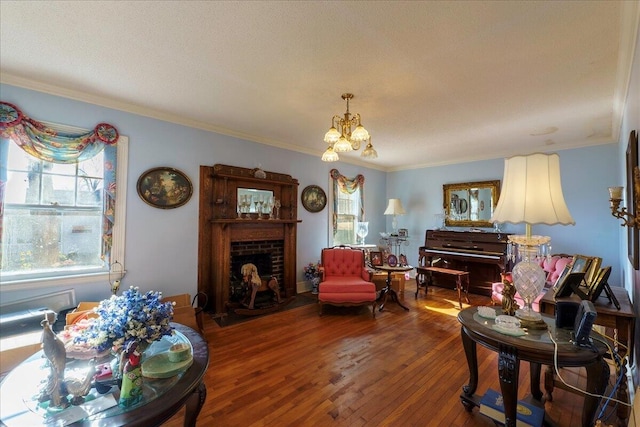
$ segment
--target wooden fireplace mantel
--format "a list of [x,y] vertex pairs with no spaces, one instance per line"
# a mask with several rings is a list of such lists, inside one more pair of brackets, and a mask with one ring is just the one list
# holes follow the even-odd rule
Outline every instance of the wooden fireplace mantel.
[[[282,241],[284,248],[283,296],[289,297],[296,294],[296,260],[297,224],[302,221],[297,219],[298,181],[289,175],[225,165],[217,164],[213,166],[200,166],[199,234],[198,251],[198,291],[207,294],[209,303],[207,308],[218,313],[224,313],[229,297],[229,286],[231,263],[231,244],[235,242],[264,241]],[[281,205],[279,219],[241,219],[237,218],[237,188],[250,188],[261,190],[272,191],[275,197],[281,201]]]

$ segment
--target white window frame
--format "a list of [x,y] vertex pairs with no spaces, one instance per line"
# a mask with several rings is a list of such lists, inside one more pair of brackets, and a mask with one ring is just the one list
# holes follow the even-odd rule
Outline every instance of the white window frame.
[[[114,264],[118,263],[124,266],[125,252],[126,208],[127,193],[128,149],[129,140],[127,136],[120,135],[116,146],[117,150],[116,183],[117,187],[116,204],[112,234],[112,246],[108,269],[95,273],[81,273],[50,277],[44,277],[5,281],[0,276],[0,291],[14,291],[65,286],[79,286],[91,284],[101,281],[109,282],[110,278],[109,271]],[[44,123],[48,126],[60,131],[70,133],[83,133],[89,130],[64,125]],[[123,275],[125,271],[118,266],[118,275]]]
[[[333,182],[330,178],[330,184],[329,188],[331,188],[329,200],[330,201],[329,220],[329,238],[330,246],[334,246],[337,244],[334,240],[333,225],[333,220],[334,208],[335,204],[334,201],[336,196],[333,190]],[[361,206],[355,206],[355,212],[351,214],[354,215],[354,225],[353,238],[353,242],[348,243],[344,242],[338,244],[351,245],[358,245],[356,230],[358,219],[358,213]],[[360,194],[358,193],[358,197],[354,198],[355,203],[358,204],[360,203]],[[363,187],[357,190],[362,191]]]

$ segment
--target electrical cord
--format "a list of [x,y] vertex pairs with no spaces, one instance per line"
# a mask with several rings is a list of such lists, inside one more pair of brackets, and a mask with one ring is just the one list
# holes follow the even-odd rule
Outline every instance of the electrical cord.
[[[591,393],[569,384],[562,377],[559,371],[558,356],[558,345],[557,341],[553,338],[552,334],[548,331],[549,338],[554,344],[554,370],[557,376],[565,386],[582,394],[603,399],[607,399],[607,401],[611,401],[631,407],[632,404],[621,401],[617,399],[598,394]],[[610,348],[607,343],[608,348]]]

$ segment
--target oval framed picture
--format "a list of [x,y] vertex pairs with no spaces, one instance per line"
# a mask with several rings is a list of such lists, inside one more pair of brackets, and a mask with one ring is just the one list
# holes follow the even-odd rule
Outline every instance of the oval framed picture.
[[301,195],[301,201],[303,206],[307,211],[315,213],[322,211],[326,205],[327,201],[327,197],[323,189],[316,185],[310,185],[305,187]]
[[192,195],[193,191],[193,187],[189,178],[182,172],[176,169],[165,167],[157,167],[145,171],[139,178],[137,182],[137,191],[140,197],[143,201],[151,206],[162,209],[170,209],[182,206],[188,202]]
[[397,258],[394,254],[390,254],[387,259],[387,264],[391,267],[396,267],[398,263],[398,259]]

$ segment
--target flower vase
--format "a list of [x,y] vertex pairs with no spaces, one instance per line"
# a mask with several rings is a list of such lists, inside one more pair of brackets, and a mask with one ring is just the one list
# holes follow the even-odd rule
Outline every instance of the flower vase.
[[319,290],[320,277],[316,277],[311,279],[312,287],[312,294],[318,294]]
[[118,403],[119,407],[127,408],[135,405],[141,402],[143,397],[143,377],[141,372],[142,356],[148,345],[147,341],[131,341],[123,351],[123,357],[120,358],[120,364],[119,368],[121,377],[120,396]]

